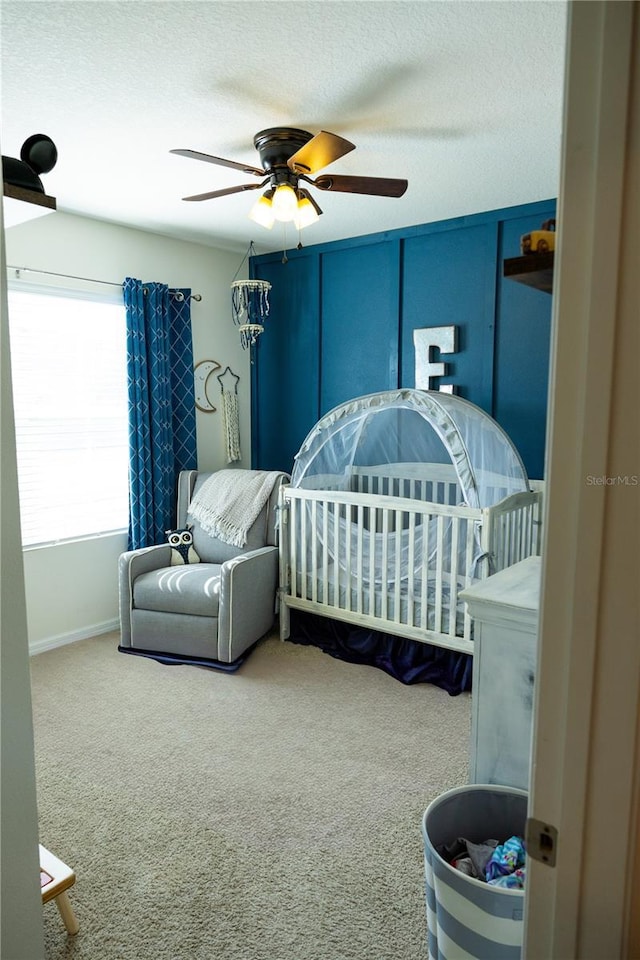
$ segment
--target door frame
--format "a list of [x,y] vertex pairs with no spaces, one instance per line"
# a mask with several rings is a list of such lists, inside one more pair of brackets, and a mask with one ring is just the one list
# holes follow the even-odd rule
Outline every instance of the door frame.
[[547,452],[547,485],[536,697],[533,734],[529,815],[559,829],[556,867],[529,860],[525,906],[524,954],[529,959],[623,957],[634,940],[632,902],[638,904],[640,893],[632,872],[638,839],[636,801],[639,792],[638,725],[640,702],[640,645],[637,619],[639,504],[638,405],[639,230],[640,3],[598,1],[569,3],[561,189],[558,207],[559,232],[555,268]]

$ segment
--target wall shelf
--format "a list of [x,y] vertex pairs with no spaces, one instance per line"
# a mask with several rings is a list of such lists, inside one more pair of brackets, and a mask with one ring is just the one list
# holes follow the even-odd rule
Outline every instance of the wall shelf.
[[3,180],[3,192],[4,224],[5,228],[13,226],[55,211],[57,206],[56,198],[40,192],[13,185]]
[[56,208],[56,198],[37,191],[16,186],[3,181],[4,196],[15,199],[35,204],[55,210]]
[[553,276],[554,252],[548,253],[539,253],[505,259],[503,266],[503,273],[504,277],[552,294]]

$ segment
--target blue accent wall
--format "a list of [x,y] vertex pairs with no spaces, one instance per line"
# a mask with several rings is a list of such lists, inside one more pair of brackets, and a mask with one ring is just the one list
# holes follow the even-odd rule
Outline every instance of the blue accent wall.
[[457,325],[458,351],[446,358],[447,374],[440,382],[455,382],[459,395],[491,413],[494,343],[496,244],[496,226],[493,222],[470,226],[461,226],[408,239],[404,243],[403,291],[401,322],[402,330],[402,386],[415,387],[415,357],[413,334],[415,329],[451,325]]
[[252,372],[252,464],[262,469],[283,469],[290,471],[294,456],[310,428],[317,421],[320,377],[320,263],[318,257],[311,255],[291,259],[284,267],[279,260],[263,264],[255,276],[271,282],[270,315],[254,353]]
[[326,252],[322,256],[322,309],[320,415],[355,396],[396,388],[398,383],[398,357],[399,247],[399,243],[374,243],[370,245]]
[[515,442],[531,478],[543,477],[552,296],[503,277],[502,259],[519,255],[519,236],[555,215],[555,200],[537,203],[290,251],[284,263],[282,253],[251,258],[252,276],[272,282],[270,317],[255,349],[252,370],[252,465],[260,469],[291,469],[295,454],[320,416],[348,399],[377,391],[415,386],[414,329],[455,324],[458,329],[458,353],[445,358],[449,368],[442,382],[455,382],[459,394],[492,414]]
[[[531,478],[543,477],[545,445],[551,326],[551,296],[535,289],[503,277],[500,271],[497,287],[497,318],[494,365],[492,414],[510,436],[520,453]],[[505,257],[517,256],[520,236],[529,231],[531,224],[531,217],[517,217],[500,223],[499,262]]]

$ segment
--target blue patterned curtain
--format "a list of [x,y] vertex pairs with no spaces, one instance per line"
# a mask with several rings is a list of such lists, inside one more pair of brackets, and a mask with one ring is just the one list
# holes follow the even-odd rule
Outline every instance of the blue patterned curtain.
[[130,493],[129,550],[164,542],[165,531],[174,527],[177,475],[181,469],[195,469],[197,465],[193,360],[190,308],[190,289],[173,290],[161,283],[146,283],[127,277],[123,285],[127,322],[127,354],[129,405]]

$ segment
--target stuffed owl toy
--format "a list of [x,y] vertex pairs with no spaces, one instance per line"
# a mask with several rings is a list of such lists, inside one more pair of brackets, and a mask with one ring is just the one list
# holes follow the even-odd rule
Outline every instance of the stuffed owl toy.
[[168,542],[171,547],[171,565],[181,565],[200,562],[200,558],[193,546],[193,539],[190,526],[181,529],[166,531]]

